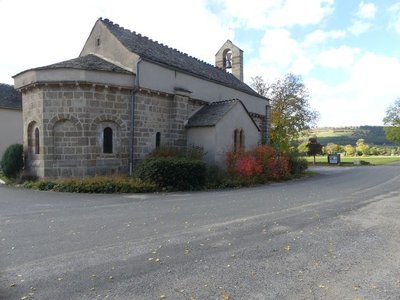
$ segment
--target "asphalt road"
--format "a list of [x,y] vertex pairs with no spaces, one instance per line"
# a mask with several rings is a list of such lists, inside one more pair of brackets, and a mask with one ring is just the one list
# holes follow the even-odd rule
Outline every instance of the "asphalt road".
[[206,192],[162,194],[95,195],[42,192],[0,186],[0,299],[252,299],[400,299],[400,165],[345,168],[316,168],[320,176],[294,181],[243,189]]

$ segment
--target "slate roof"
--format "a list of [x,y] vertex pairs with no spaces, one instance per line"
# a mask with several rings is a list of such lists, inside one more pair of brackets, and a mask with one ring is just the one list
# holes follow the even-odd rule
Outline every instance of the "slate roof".
[[233,75],[219,68],[193,57],[152,40],[146,37],[119,26],[107,19],[100,18],[100,20],[121,43],[130,51],[137,54],[143,58],[148,60],[166,65],[183,71],[204,79],[213,81],[246,93],[263,98],[246,84],[238,79]]
[[14,89],[14,86],[6,84],[0,83],[0,108],[22,109],[22,98],[20,93]]
[[[186,128],[197,127],[210,127],[214,126],[233,108],[236,104],[240,103],[248,114],[247,110],[241,101],[237,99],[233,99],[231,100],[227,100],[209,103],[208,105],[204,106],[192,116],[189,119]],[[253,122],[258,129],[258,127],[252,118],[249,116],[253,121]]]
[[[91,54],[88,55],[69,60],[45,66],[32,69],[30,70],[41,70],[69,68],[72,69],[85,70],[100,71],[111,72],[127,74],[133,74],[130,72],[103,59]],[[27,71],[24,71],[14,76],[14,77],[22,73]]]

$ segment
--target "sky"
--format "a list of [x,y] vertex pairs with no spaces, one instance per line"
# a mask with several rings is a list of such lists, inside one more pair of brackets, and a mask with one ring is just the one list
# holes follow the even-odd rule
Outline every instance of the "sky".
[[244,51],[244,81],[250,85],[252,77],[261,76],[268,83],[272,83],[290,73],[300,75],[310,94],[310,106],[321,114],[317,126],[343,126],[382,125],[386,110],[400,95],[400,1],[387,0],[371,1],[345,0],[170,0],[70,0],[66,1],[44,0],[0,0],[0,83],[13,84],[12,76],[26,69],[47,65],[78,57],[98,17],[107,18],[125,28],[132,30],[212,64],[216,61],[214,55],[228,38]]

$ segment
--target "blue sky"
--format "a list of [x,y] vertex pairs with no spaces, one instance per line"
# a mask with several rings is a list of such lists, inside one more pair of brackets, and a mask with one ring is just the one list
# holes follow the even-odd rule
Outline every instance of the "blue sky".
[[0,0],[0,24],[2,40],[0,51],[0,82],[13,84],[12,75],[29,68],[41,66],[73,58],[78,56],[97,18],[101,17],[108,18],[124,27],[137,32],[213,64],[215,53],[228,37],[244,51],[244,66],[245,82],[250,83],[252,77],[260,75],[268,82],[273,82],[288,73],[301,75],[311,95],[310,105],[320,113],[319,126],[338,126],[381,125],[386,109],[400,94],[400,1],[387,0],[373,1],[339,0],[202,0],[139,1],[135,0],[72,0],[66,1],[42,0]]

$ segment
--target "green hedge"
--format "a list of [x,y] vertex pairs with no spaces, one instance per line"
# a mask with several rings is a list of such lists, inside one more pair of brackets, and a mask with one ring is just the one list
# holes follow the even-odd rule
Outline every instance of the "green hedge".
[[206,167],[205,163],[199,160],[190,160],[185,158],[169,157],[161,157],[157,158],[149,158],[139,163],[136,172],[136,176],[142,180],[156,183],[159,188],[170,190],[196,190],[204,188],[206,175]]
[[132,193],[153,192],[157,191],[157,186],[153,183],[145,182],[139,179],[132,178],[121,176],[95,176],[97,177],[92,177],[72,179],[46,180],[42,180],[34,182],[27,182],[24,186],[28,188],[32,188],[47,191],[65,192],[88,193]]
[[305,169],[306,171],[308,167],[308,162],[306,159],[298,157],[289,157],[289,164],[290,174],[295,175],[301,174],[304,173]]
[[18,174],[19,174],[23,167],[23,146],[20,144],[13,144],[9,146],[8,146],[5,152],[4,153],[0,163],[1,168],[4,175],[9,178],[16,178]]

